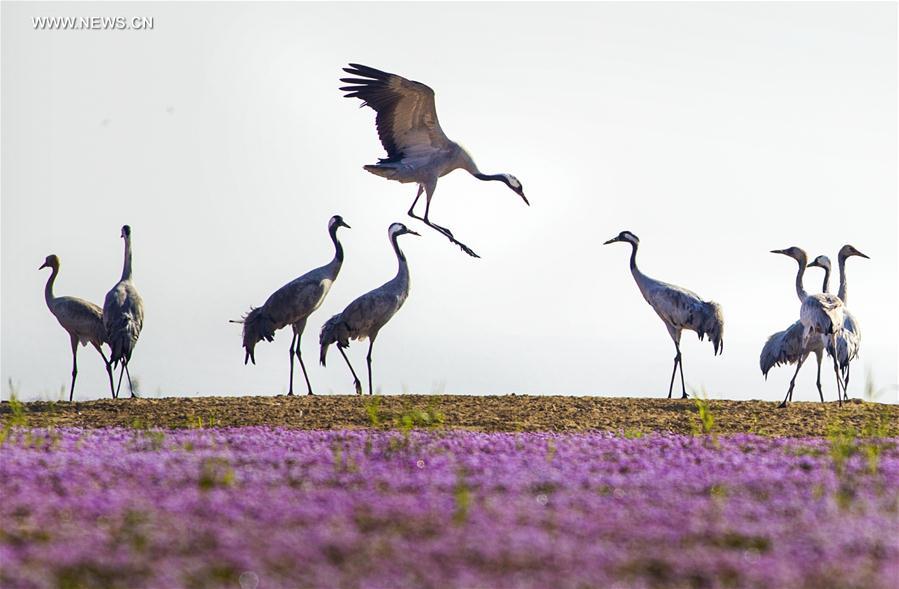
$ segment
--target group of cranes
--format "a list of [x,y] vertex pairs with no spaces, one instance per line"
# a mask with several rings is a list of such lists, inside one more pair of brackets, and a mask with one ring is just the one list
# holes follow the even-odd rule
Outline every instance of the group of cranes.
[[[358,98],[377,112],[376,127],[387,156],[364,170],[396,182],[417,184],[418,190],[408,214],[447,238],[471,257],[480,257],[447,228],[430,221],[430,206],[439,177],[461,168],[480,180],[502,182],[529,204],[520,181],[510,174],[483,174],[468,153],[445,135],[438,121],[433,90],[424,84],[353,62],[343,71],[355,77],[341,78],[346,98]],[[797,247],[773,251],[797,260],[796,291],[801,303],[800,318],[785,330],[771,335],[761,352],[760,367],[765,378],[772,367],[783,364],[797,365],[782,407],[791,400],[797,374],[809,354],[817,356],[819,397],[824,400],[819,374],[824,351],[832,356],[840,404],[846,393],[850,363],[857,357],[860,341],[859,325],[846,308],[845,260],[852,256],[868,257],[848,244],[839,251],[840,286],[838,295],[829,294],[830,259],[821,255],[808,265],[806,252]],[[53,286],[59,271],[59,257],[50,255],[41,267],[53,268],[45,290],[46,304],[70,336],[73,358],[71,401],[74,391],[77,368],[77,345],[91,343],[104,359],[113,398],[117,398],[124,372],[131,383],[128,365],[143,324],[143,303],[133,283],[131,268],[131,230],[127,225],[121,229],[126,251],[121,279],[107,295],[103,308],[75,297],[53,297]],[[255,348],[258,341],[273,341],[276,331],[291,325],[289,395],[293,395],[294,356],[299,361],[310,396],[314,392],[301,353],[301,339],[310,315],[321,306],[342,267],[345,253],[336,233],[341,228],[350,228],[339,214],[332,217],[327,226],[335,251],[331,261],[298,277],[272,293],[261,307],[253,308],[238,322],[243,324],[244,363],[256,363]],[[387,233],[399,265],[395,278],[356,299],[322,325],[319,341],[321,365],[325,365],[329,345],[336,344],[352,375],[356,394],[362,394],[362,384],[344,351],[352,339],[369,339],[367,361],[369,394],[373,394],[372,349],[379,332],[401,307],[409,294],[409,266],[397,240],[402,234],[420,235],[401,223],[392,223]],[[680,342],[683,330],[695,331],[701,341],[708,336],[716,355],[723,353],[723,307],[684,288],[650,278],[639,270],[636,260],[640,239],[628,230],[604,243],[626,242],[631,245],[630,270],[642,296],[663,320],[676,349],[668,393],[670,399],[679,367],[682,398],[687,398]],[[803,287],[803,276],[807,266],[826,270],[821,294],[808,295]],[[424,217],[416,216],[415,207],[423,193],[426,197]],[[114,387],[112,369],[121,363],[118,385]],[[112,353],[108,360],[101,347],[106,342]]]
[[[838,254],[838,263],[840,274],[840,287],[837,295],[828,293],[831,268],[830,259],[826,256],[818,256],[811,263],[807,263],[808,257],[805,251],[795,246],[771,252],[792,257],[799,265],[795,281],[796,293],[801,303],[799,320],[786,329],[770,336],[763,347],[760,357],[760,367],[765,378],[772,367],[784,364],[796,364],[796,369],[781,407],[785,407],[792,399],[796,377],[809,354],[815,354],[817,362],[817,387],[822,403],[824,399],[820,378],[821,364],[825,350],[832,358],[837,385],[838,404],[848,397],[849,365],[858,356],[861,340],[861,332],[858,323],[846,307],[848,288],[845,266],[846,260],[853,256],[869,258],[850,244],[842,246]],[[804,290],[803,279],[807,267],[819,267],[825,270],[822,293],[810,295]]]
[[[77,371],[77,347],[80,342],[84,347],[89,343],[101,354],[109,379],[110,391],[113,398],[117,398],[121,386],[123,373],[127,374],[131,396],[135,396],[128,366],[143,325],[143,302],[132,280],[132,261],[131,228],[127,224],[120,230],[125,246],[123,268],[120,280],[106,295],[103,308],[83,299],[68,296],[54,297],[53,288],[60,269],[60,258],[55,255],[48,255],[39,269],[51,267],[51,274],[45,286],[45,300],[50,311],[70,336],[73,360],[72,377],[69,401],[73,400]],[[121,365],[117,387],[113,382],[112,369]],[[107,344],[112,352],[108,360],[102,349],[102,344]]]
[[[473,250],[454,236],[451,230],[430,221],[431,201],[439,178],[457,169],[464,169],[480,180],[503,182],[529,205],[520,181],[510,174],[485,174],[480,171],[469,154],[445,135],[438,121],[433,90],[427,85],[363,65],[350,63],[343,71],[357,77],[341,79],[346,97],[359,99],[376,111],[376,127],[387,156],[375,164],[363,166],[365,170],[391,180],[418,184],[418,192],[408,212],[408,216],[422,221],[472,257],[479,257]],[[304,373],[308,395],[313,392],[300,349],[300,340],[308,318],[322,303],[343,262],[343,250],[336,236],[337,227],[348,227],[338,215],[330,220],[329,227],[336,254],[329,264],[304,274],[273,293],[262,307],[252,309],[242,320],[245,361],[255,363],[254,348],[260,340],[272,341],[277,330],[291,324],[294,334],[290,349],[290,374],[288,395],[293,395],[293,358],[295,353]],[[405,234],[420,235],[401,223],[393,223],[387,231],[399,265],[397,275],[382,286],[361,296],[324,324],[320,336],[320,362],[325,366],[328,347],[334,342],[350,369],[357,394],[362,392],[361,382],[344,351],[351,339],[369,339],[369,348],[367,356],[369,394],[373,393],[372,372],[372,348],[379,331],[402,306],[409,292],[409,277],[407,261],[397,242],[398,237]],[[415,207],[423,192],[426,197],[424,217],[415,214]]]

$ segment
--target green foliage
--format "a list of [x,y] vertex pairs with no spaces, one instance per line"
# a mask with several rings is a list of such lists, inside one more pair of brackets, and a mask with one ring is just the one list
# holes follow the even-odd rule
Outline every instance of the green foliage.
[[9,416],[4,421],[3,429],[0,432],[0,447],[4,444],[15,428],[25,428],[28,424],[28,420],[25,411],[24,405],[18,398],[17,390],[13,383],[12,379],[9,379],[10,400],[9,401],[10,411]]
[[381,423],[380,407],[381,401],[381,396],[369,396],[368,400],[365,403],[365,409],[368,416],[371,427],[376,428],[380,427]]
[[210,416],[205,419],[201,416],[190,415],[187,419],[187,429],[201,429],[217,427],[218,423],[214,416]]
[[471,490],[466,479],[464,470],[460,469],[457,473],[457,479],[454,488],[454,497],[455,507],[453,515],[453,521],[457,524],[463,524],[467,519],[472,497]]
[[557,449],[556,444],[554,439],[548,437],[547,441],[547,445],[546,458],[547,463],[551,463],[556,455]]
[[229,461],[223,457],[209,457],[203,459],[200,464],[200,470],[198,482],[199,488],[204,491],[219,487],[229,487],[233,485],[235,481],[235,473]]

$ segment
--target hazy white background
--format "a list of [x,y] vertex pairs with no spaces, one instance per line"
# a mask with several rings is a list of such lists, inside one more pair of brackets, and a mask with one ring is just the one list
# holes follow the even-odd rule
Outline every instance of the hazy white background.
[[[625,228],[641,236],[640,266],[651,276],[685,286],[725,306],[725,355],[686,332],[683,345],[687,384],[713,397],[781,399],[792,369],[776,368],[765,382],[758,370],[758,353],[767,336],[798,318],[793,261],[767,251],[794,245],[835,258],[841,244],[852,243],[872,258],[850,260],[851,307],[864,329],[864,345],[849,392],[860,396],[867,367],[880,387],[897,382],[897,120],[896,5],[892,3],[500,4],[2,4],[2,380],[12,379],[24,398],[57,398],[69,389],[69,339],[43,304],[43,287],[49,272],[36,270],[50,252],[63,260],[55,292],[101,301],[121,274],[121,224],[133,225],[135,281],[146,303],[146,322],[131,365],[145,395],[274,394],[287,392],[289,329],[257,348],[257,366],[244,366],[239,326],[228,324],[287,281],[332,258],[325,223],[340,212],[354,229],[342,233],[347,254],[342,273],[321,309],[310,320],[302,347],[317,392],[349,393],[352,381],[336,352],[327,370],[316,363],[318,328],[353,298],[393,277],[396,263],[385,236],[389,222],[402,221],[416,189],[367,174],[361,168],[383,154],[374,129],[374,112],[338,92],[340,68],[352,60],[421,80],[435,89],[441,122],[447,134],[469,148],[484,171],[509,171],[523,180],[531,208],[499,183],[484,183],[458,171],[440,181],[431,214],[484,257],[472,260],[433,231],[411,222],[425,237],[404,239],[414,286],[405,307],[383,331],[375,349],[375,387],[387,392],[665,395],[674,351],[664,326],[640,296],[627,268],[628,246],[600,244]],[[153,16],[153,31],[37,31],[31,16]],[[79,399],[106,395],[102,363],[90,348],[80,348]],[[816,399],[812,363],[801,376],[797,399]],[[350,348],[357,370],[363,371],[366,343]],[[821,273],[813,268],[806,288],[817,292]],[[827,397],[835,396],[832,376],[824,380]]]

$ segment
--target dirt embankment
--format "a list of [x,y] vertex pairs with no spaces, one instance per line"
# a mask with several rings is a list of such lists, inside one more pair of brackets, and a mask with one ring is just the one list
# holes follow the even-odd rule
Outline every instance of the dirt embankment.
[[[549,396],[468,396],[450,395],[322,396],[212,397],[102,400],[84,402],[35,402],[21,404],[21,411],[8,402],[0,403],[0,424],[15,422],[34,427],[57,426],[102,427],[110,426],[167,428],[264,425],[308,429],[325,429],[367,427],[441,427],[491,431],[575,431],[604,430],[632,435],[656,431],[682,433],[693,433],[702,428],[697,402],[690,400]],[[751,433],[780,436],[824,436],[832,426],[863,428],[880,423],[880,433],[899,437],[899,406],[851,401],[838,408],[836,403],[797,403],[780,410],[774,402],[713,400],[707,403],[717,433]]]

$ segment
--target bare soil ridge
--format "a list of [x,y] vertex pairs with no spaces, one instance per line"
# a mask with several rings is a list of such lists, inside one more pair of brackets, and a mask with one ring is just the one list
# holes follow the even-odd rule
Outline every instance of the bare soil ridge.
[[[555,432],[606,431],[635,435],[653,432],[694,433],[702,431],[697,404],[694,400],[634,398],[505,395],[501,396],[427,395],[345,396],[304,396],[208,397],[101,400],[82,402],[31,402],[22,404],[24,421],[29,427],[70,426],[90,428],[115,426],[149,428],[222,427],[258,425],[306,429],[418,427],[457,428],[481,431],[550,431]],[[899,436],[899,405],[886,405],[855,400],[838,407],[836,403],[795,403],[786,409],[778,409],[775,402],[712,400],[707,403],[714,421],[713,430],[719,434],[750,433],[773,436],[825,436],[835,427],[861,430],[871,423],[880,423],[887,436]],[[14,421],[13,406],[7,401],[0,404],[0,425]]]

